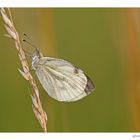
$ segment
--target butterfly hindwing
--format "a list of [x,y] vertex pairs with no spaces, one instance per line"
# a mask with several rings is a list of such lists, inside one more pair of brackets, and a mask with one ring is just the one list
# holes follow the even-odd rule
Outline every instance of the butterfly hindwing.
[[51,97],[59,101],[64,101],[69,102],[78,100],[82,98],[91,93],[94,89],[95,88],[92,82],[88,76],[80,69],[74,66],[70,63],[64,60],[60,59],[53,58],[47,57],[43,57],[39,59],[38,64],[38,68],[36,69],[36,73],[39,79],[39,80],[44,88]]

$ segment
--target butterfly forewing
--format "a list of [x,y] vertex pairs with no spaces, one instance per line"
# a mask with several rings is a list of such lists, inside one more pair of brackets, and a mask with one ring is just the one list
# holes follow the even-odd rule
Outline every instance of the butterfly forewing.
[[47,57],[43,57],[39,59],[37,66],[36,73],[39,79],[39,80],[44,88],[51,97],[59,101],[65,101],[67,102],[76,101],[82,98],[91,93],[94,89],[95,88],[92,82],[88,76],[80,69],[76,68],[75,66],[68,62],[64,60],[60,59],[53,58]]

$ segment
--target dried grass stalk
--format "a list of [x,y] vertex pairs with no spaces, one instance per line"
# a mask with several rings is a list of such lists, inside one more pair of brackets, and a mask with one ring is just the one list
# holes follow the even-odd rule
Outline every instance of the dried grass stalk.
[[32,105],[33,111],[41,126],[45,133],[46,132],[47,132],[46,124],[47,122],[47,116],[44,110],[43,110],[41,102],[39,96],[39,91],[35,81],[33,77],[30,72],[29,66],[27,61],[26,58],[25,54],[21,46],[19,36],[17,31],[15,27],[14,26],[13,21],[11,15],[10,9],[7,9],[7,11],[3,8],[0,9],[0,10],[2,17],[2,18],[4,22],[4,26],[8,33],[7,35],[4,35],[11,38],[14,40],[16,49],[17,49],[18,54],[23,70],[23,71],[19,69],[19,71],[24,78],[28,81],[32,88],[33,92],[31,96],[32,100]]

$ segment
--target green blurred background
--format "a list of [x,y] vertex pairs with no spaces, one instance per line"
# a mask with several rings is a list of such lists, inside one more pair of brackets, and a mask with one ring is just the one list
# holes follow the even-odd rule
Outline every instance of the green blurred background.
[[[38,85],[41,95],[40,95],[43,106],[48,115],[48,120],[47,127],[49,132],[135,132],[140,131],[140,40],[140,9],[89,9],[64,9],[58,8],[60,9],[11,9],[15,26],[19,32],[21,39],[24,32],[32,39],[32,43],[39,47],[43,54],[47,56],[62,58],[71,62],[85,71],[95,83],[96,89],[91,95],[77,102],[71,103],[66,103],[58,102],[48,96],[38,81]],[[0,74],[0,132],[43,132],[33,113],[31,104],[32,104],[30,96],[30,87],[25,79],[18,73],[18,68],[21,68],[16,49],[12,40],[3,36],[6,33],[1,18],[0,23]],[[31,49],[24,43],[21,44],[26,50]]]

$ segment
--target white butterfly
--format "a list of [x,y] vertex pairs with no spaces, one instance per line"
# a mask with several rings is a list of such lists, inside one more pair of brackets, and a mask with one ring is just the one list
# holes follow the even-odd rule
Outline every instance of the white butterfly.
[[51,97],[59,101],[63,101],[68,102],[76,101],[90,94],[95,88],[94,84],[93,83],[87,75],[80,69],[71,64],[71,63],[64,60],[55,58],[47,57],[43,57],[43,55],[36,49],[32,56],[32,66],[35,71],[38,78],[43,87]]

